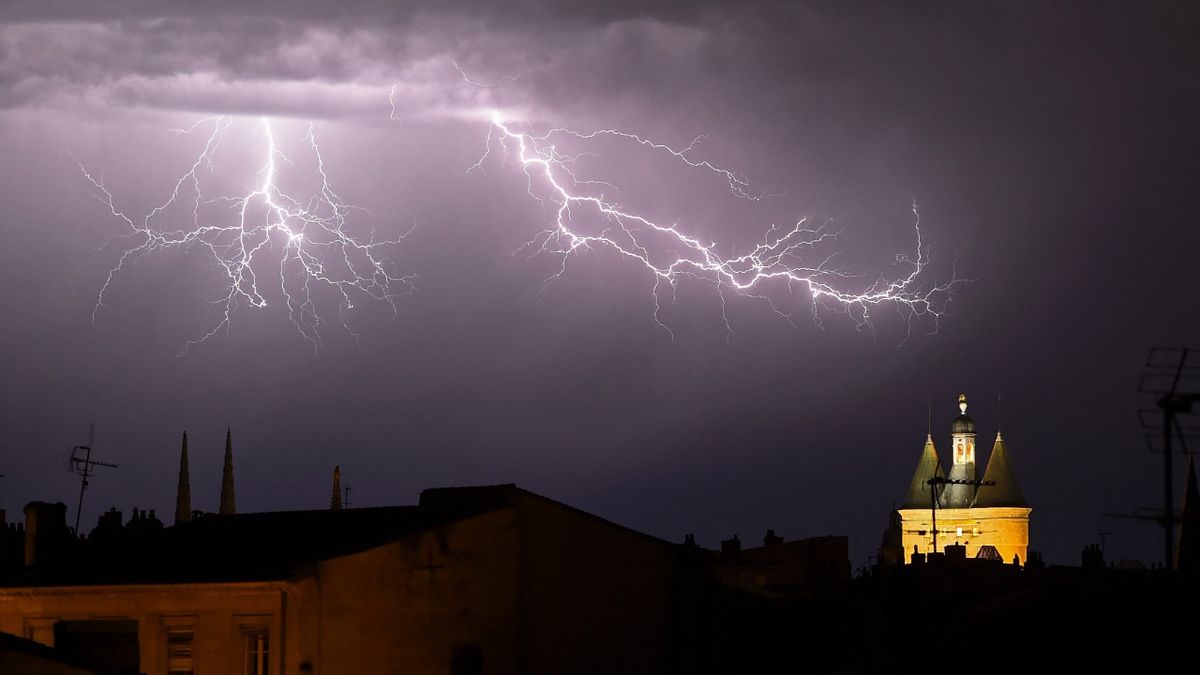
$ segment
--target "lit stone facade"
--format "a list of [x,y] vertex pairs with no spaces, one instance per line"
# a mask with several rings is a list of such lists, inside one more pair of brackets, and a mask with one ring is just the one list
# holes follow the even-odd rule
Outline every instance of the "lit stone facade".
[[[952,458],[949,476],[944,472],[931,433],[927,439],[904,504],[899,510],[903,561],[910,565],[914,553],[925,554],[944,550],[947,545],[963,545],[969,558],[997,555],[1006,563],[1024,564],[1028,558],[1030,508],[1017,484],[1003,436],[998,432],[982,481],[977,477],[975,466],[975,423],[966,413],[967,405],[965,394],[959,396],[960,413],[952,423]],[[934,540],[934,498],[936,498],[936,547]]]
[[[993,546],[1005,563],[1012,563],[1016,558],[1022,565],[1027,560],[1029,515],[1033,509],[1026,507],[993,507],[989,508],[943,509],[937,510],[937,551],[944,551],[946,546],[956,544],[965,546],[967,558],[977,557],[982,546]],[[911,554],[915,550],[923,554],[933,550],[932,543],[931,509],[899,509],[903,526],[902,539],[906,563],[911,563]]]
[[[310,583],[299,582],[235,583],[145,584],[0,588],[0,632],[22,636],[54,647],[54,630],[56,622],[114,617],[137,622],[141,672],[158,675],[174,672],[281,673],[276,663],[298,663],[304,658],[302,635],[283,644],[284,624],[293,630],[311,629],[303,620],[301,599],[309,599],[316,587]],[[246,669],[245,645],[249,636],[264,636],[268,642],[262,670]],[[171,661],[172,634],[186,637],[186,665]]]

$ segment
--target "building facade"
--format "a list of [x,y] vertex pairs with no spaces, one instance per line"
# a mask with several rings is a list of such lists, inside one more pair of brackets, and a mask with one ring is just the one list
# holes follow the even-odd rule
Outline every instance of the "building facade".
[[142,512],[124,524],[119,513],[109,512],[87,539],[76,538],[66,527],[59,505],[33,504],[27,511],[21,555],[10,552],[6,559],[24,561],[0,572],[0,630],[51,646],[69,625],[124,626],[136,634],[139,670],[150,675],[225,673],[248,675],[387,673],[452,675],[670,673],[671,628],[678,610],[677,557],[681,548],[509,485],[425,490],[416,506],[241,514],[191,514],[187,521],[168,528]]

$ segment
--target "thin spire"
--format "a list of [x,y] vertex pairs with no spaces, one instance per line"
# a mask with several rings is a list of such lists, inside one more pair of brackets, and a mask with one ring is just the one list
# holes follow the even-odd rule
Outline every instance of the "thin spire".
[[226,442],[219,508],[219,513],[223,515],[236,514],[233,465],[231,435],[231,430],[227,428]]
[[331,510],[342,510],[343,506],[342,499],[340,465],[334,467],[330,507]]
[[931,398],[927,398],[927,439],[932,439],[931,428]]
[[174,522],[178,524],[190,521],[191,517],[190,483],[187,438],[186,430],[182,437],[182,441],[177,490],[177,501]]

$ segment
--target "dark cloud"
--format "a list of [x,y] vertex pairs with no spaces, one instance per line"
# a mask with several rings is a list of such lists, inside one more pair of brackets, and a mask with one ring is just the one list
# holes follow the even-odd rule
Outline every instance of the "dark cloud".
[[[1194,259],[1200,245],[1190,219],[1199,157],[1197,12],[1190,4],[828,3],[517,3],[96,3],[80,1],[0,4],[0,315],[0,417],[9,433],[0,449],[3,507],[74,494],[59,455],[96,419],[103,451],[123,469],[93,483],[94,506],[170,504],[178,432],[192,433],[195,482],[209,471],[215,499],[223,426],[233,425],[241,496],[250,509],[320,505],[329,468],[340,462],[361,503],[403,503],[427,485],[511,480],[670,539],[695,529],[704,543],[773,527],[787,536],[849,532],[857,562],[864,561],[917,460],[930,399],[940,440],[960,389],[974,396],[980,427],[990,434],[998,416],[993,396],[1004,394],[1005,430],[1024,491],[1034,504],[1034,542],[1055,561],[1070,561],[1095,530],[1113,530],[1116,555],[1155,555],[1155,535],[1099,516],[1155,502],[1154,456],[1142,453],[1135,382],[1145,350],[1157,343],[1197,342]],[[497,153],[481,170],[466,171],[482,154],[492,107],[535,126],[620,127],[679,144],[708,132],[698,155],[746,174],[757,189],[781,195],[756,204],[730,198],[720,180],[613,143],[580,160],[580,169],[617,185],[622,202],[738,249],[758,241],[768,225],[811,215],[841,226],[847,266],[882,273],[912,246],[911,203],[917,200],[940,275],[954,258],[975,283],[963,286],[936,336],[923,323],[908,342],[900,319],[881,310],[874,339],[832,311],[818,329],[801,310],[795,329],[753,298],[729,302],[730,336],[711,286],[685,283],[663,311],[676,339],[654,324],[650,279],[601,250],[575,259],[563,279],[544,285],[556,262],[521,249],[547,221],[523,174]],[[323,119],[320,132],[331,181],[355,205],[354,226],[390,235],[417,229],[393,254],[398,269],[421,274],[418,290],[391,309],[366,302],[351,317],[363,345],[333,326],[317,356],[277,309],[240,313],[231,328],[178,360],[180,344],[212,328],[213,265],[195,252],[159,251],[120,276],[94,326],[89,322],[97,291],[119,250],[121,227],[92,197],[68,151],[105,177],[121,207],[134,214],[152,210],[193,158],[199,139],[171,132],[211,112]],[[250,121],[238,120],[211,178],[214,187],[236,191],[252,181],[260,142]],[[302,158],[303,123],[280,121],[281,139]]]

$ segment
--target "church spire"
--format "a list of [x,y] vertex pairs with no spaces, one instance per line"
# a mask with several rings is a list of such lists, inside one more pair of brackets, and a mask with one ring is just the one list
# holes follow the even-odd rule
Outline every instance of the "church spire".
[[185,430],[182,440],[177,490],[177,501],[174,522],[178,524],[190,521],[191,515],[190,482],[188,456],[187,435]]
[[331,498],[330,505],[330,510],[342,510],[343,506],[342,499],[340,465],[335,467],[333,473]]
[[219,514],[227,515],[236,514],[233,466],[231,435],[231,430],[227,428],[225,452],[219,508]]

